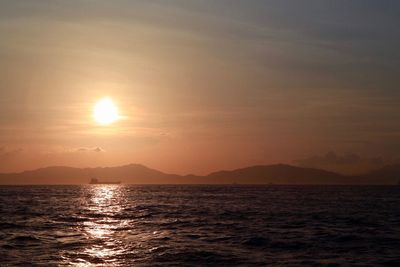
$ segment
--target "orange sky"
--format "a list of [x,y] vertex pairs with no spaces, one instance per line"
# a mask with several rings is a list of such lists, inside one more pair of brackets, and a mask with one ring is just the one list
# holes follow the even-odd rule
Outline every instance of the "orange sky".
[[[167,172],[204,174],[219,169],[229,169],[253,164],[286,163],[332,150],[340,153],[353,152],[368,157],[382,156],[391,160],[397,159],[400,142],[398,77],[399,57],[399,33],[394,26],[399,24],[399,18],[391,11],[393,7],[371,3],[360,5],[343,2],[321,5],[317,0],[301,4],[284,1],[158,1],[21,1],[0,2],[0,148],[0,172],[18,171],[53,165],[88,166],[111,166],[132,163],[141,163]],[[104,96],[112,97],[119,109],[122,119],[110,126],[100,126],[92,119],[92,108]]]

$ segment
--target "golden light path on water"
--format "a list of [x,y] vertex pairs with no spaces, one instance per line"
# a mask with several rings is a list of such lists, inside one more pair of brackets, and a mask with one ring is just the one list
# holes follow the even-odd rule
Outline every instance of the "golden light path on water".
[[[165,218],[164,213],[159,214],[159,204],[156,196],[157,192],[146,188],[123,185],[85,185],[75,187],[76,196],[72,199],[66,211],[73,211],[68,218],[68,226],[62,231],[60,241],[62,262],[61,266],[94,266],[98,267],[113,266],[126,266],[127,262],[131,266],[143,265],[147,261],[153,261],[155,255],[162,256],[168,248],[167,243],[175,231],[174,229],[164,229],[163,225],[177,222],[177,217]],[[166,210],[166,214],[171,214]]]
[[84,257],[76,259],[71,265],[78,266],[117,266],[118,257],[123,255],[126,251],[123,244],[123,239],[120,235],[124,235],[123,231],[119,234],[117,230],[128,226],[129,221],[115,218],[125,207],[127,201],[124,195],[123,185],[91,185],[86,188],[89,192],[84,208],[90,220],[83,222],[83,232],[88,240],[93,241],[83,250],[82,254]]

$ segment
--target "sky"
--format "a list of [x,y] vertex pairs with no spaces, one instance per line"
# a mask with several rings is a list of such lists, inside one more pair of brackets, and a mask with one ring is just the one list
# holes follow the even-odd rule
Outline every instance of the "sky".
[[[0,0],[0,172],[13,172],[54,165],[83,167],[110,166],[139,163],[167,172],[182,174],[204,174],[221,169],[232,169],[250,165],[282,163],[336,167],[343,164],[359,164],[354,168],[360,171],[366,166],[398,161],[400,157],[400,2],[396,0],[339,0],[335,1],[241,0],[158,0],[151,1],[61,0]],[[108,126],[100,125],[93,120],[92,111],[96,101],[109,96],[119,108],[120,120]]]

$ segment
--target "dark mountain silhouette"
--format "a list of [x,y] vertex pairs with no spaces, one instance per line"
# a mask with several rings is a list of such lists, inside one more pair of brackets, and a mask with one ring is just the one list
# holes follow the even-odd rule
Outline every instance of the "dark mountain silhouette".
[[120,181],[127,184],[294,184],[318,184],[322,185],[326,184],[397,184],[400,176],[400,165],[396,165],[388,166],[361,176],[347,176],[319,169],[297,167],[283,164],[254,166],[228,171],[221,171],[212,173],[206,176],[166,174],[139,164],[124,165],[126,166],[110,167],[86,168],[78,168],[58,166],[45,168],[17,173],[0,174],[0,184],[87,184],[92,177],[98,178],[101,182],[102,180],[113,181]]
[[0,183],[3,184],[77,184],[88,183],[92,177],[98,178],[99,180],[116,181],[120,181],[124,183],[151,184],[156,183],[180,183],[181,176],[167,174],[151,169],[139,164],[132,164],[128,165],[115,167],[81,168],[77,168],[60,166],[50,167],[29,171],[25,171],[21,173],[3,174],[0,175]]
[[374,170],[364,175],[358,177],[359,180],[363,180],[369,184],[398,184],[400,181],[400,164],[396,164],[394,165],[388,165],[383,167],[376,170]]
[[221,181],[225,183],[233,182],[237,183],[264,184],[268,183],[285,184],[319,184],[342,183],[347,183],[347,177],[332,172],[310,168],[304,168],[281,164],[269,165],[255,166],[229,171],[221,171],[212,173],[207,176],[209,179]]

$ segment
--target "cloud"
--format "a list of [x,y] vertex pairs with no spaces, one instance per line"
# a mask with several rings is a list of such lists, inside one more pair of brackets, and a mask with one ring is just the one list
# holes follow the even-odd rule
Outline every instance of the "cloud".
[[94,152],[96,153],[105,152],[105,150],[103,148],[99,147],[81,147],[77,149],[74,151],[79,152]]
[[339,155],[334,152],[330,151],[323,156],[317,155],[295,161],[300,164],[298,165],[309,166],[332,165],[350,165],[363,163],[376,164],[384,164],[383,158],[379,157],[363,158],[357,154],[353,153],[346,153],[342,155]]
[[323,155],[315,155],[307,158],[301,159],[295,161],[299,166],[306,167],[315,168],[319,168],[346,173],[358,173],[380,167],[387,163],[382,157],[361,157],[360,155],[353,153],[345,153],[341,155],[331,151]]
[[6,147],[0,147],[0,159],[8,159],[17,155],[23,152],[23,149],[21,148],[14,149],[10,149]]

